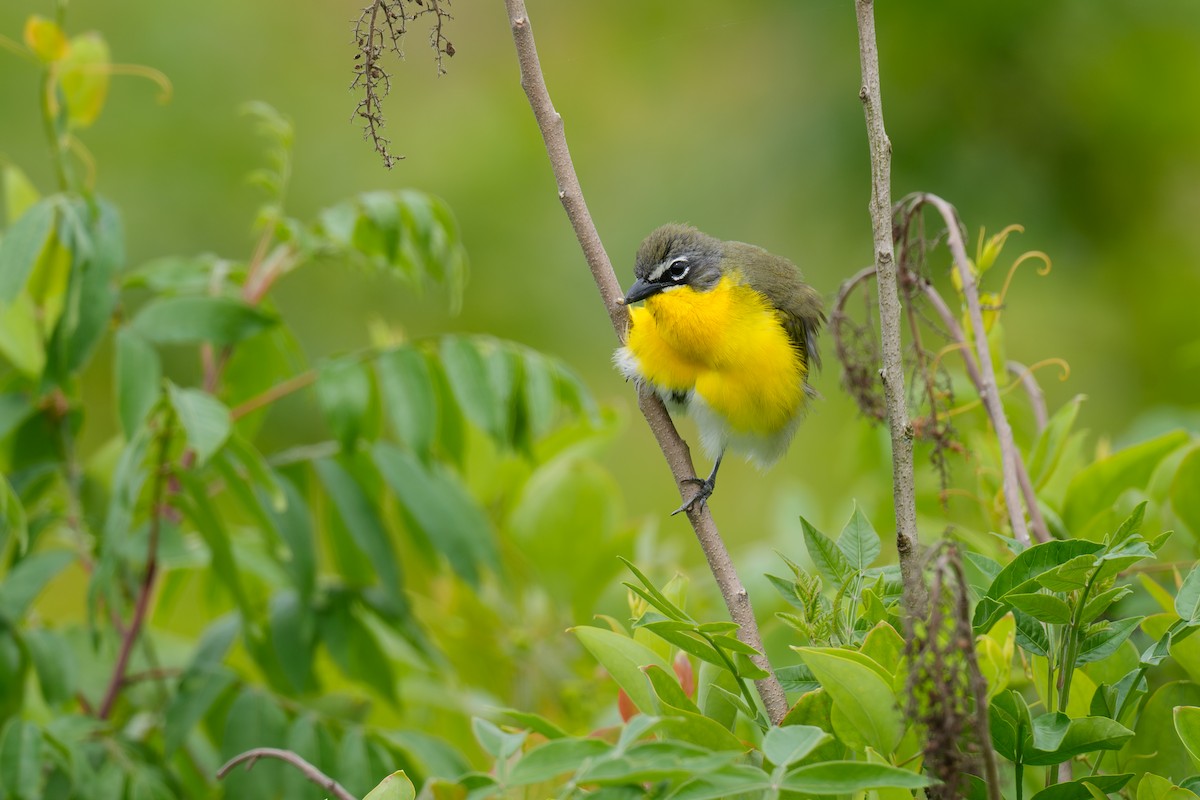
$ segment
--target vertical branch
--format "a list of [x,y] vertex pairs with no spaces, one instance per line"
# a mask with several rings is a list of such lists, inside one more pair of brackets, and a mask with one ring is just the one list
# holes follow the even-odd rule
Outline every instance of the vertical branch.
[[[558,195],[577,238],[618,338],[624,340],[628,325],[628,314],[622,303],[623,294],[585,202],[564,135],[562,118],[554,108],[545,83],[528,17],[523,0],[505,0],[520,68],[521,82],[542,135],[558,188]],[[686,512],[733,621],[739,625],[738,638],[760,652],[751,660],[769,674],[756,682],[756,687],[770,720],[777,724],[787,712],[787,698],[767,659],[749,596],[741,582],[706,504],[695,504]],[[696,477],[689,449],[678,434],[669,415],[659,399],[651,394],[639,393],[639,406],[666,459],[683,500],[688,499],[689,485]]]
[[144,625],[157,573],[157,550],[163,512],[162,506],[166,487],[167,464],[173,421],[165,420],[159,436],[159,447],[156,459],[151,502],[151,516],[149,529],[145,572],[135,604],[134,613],[129,625],[124,631],[117,660],[97,713],[99,719],[107,719],[125,682],[125,677],[132,650]]
[[[978,363],[980,396],[995,429],[1002,455],[1003,491],[1014,538],[1027,545],[1031,543],[1021,499],[1017,462],[1017,451],[1011,428],[1000,401],[976,283],[965,248],[956,211],[944,199],[931,194],[923,194],[920,201],[933,206],[941,215],[947,227],[947,244],[962,282],[962,290],[968,309]],[[1036,498],[1026,496],[1032,514],[1037,513]]]
[[855,0],[862,74],[860,98],[863,103],[871,157],[872,188],[870,206],[874,239],[875,268],[877,277],[883,365],[880,374],[883,381],[892,448],[893,489],[897,530],[897,548],[903,580],[905,607],[910,616],[920,615],[925,603],[926,591],[917,554],[918,541],[915,502],[913,455],[913,429],[907,410],[900,330],[900,306],[894,249],[890,183],[891,145],[885,130],[882,110],[878,56],[872,0]]

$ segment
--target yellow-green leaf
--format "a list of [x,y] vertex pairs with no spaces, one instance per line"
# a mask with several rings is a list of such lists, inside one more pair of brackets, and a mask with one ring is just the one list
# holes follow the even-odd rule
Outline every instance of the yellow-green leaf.
[[60,82],[67,112],[68,125],[73,128],[86,128],[96,120],[102,110],[107,96],[110,79],[110,53],[106,41],[97,32],[89,32],[71,39],[67,52],[61,60]]
[[903,735],[905,724],[892,689],[880,674],[852,657],[852,652],[829,648],[805,648],[796,649],[833,700],[834,706],[862,737],[865,742],[881,753],[891,755]]
[[67,40],[60,27],[53,21],[37,15],[32,15],[26,19],[23,34],[25,45],[41,60],[48,63],[61,58],[65,55],[68,48]]

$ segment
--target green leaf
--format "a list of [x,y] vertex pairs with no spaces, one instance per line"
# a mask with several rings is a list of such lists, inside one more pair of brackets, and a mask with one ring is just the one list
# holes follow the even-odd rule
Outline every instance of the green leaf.
[[818,795],[838,795],[877,789],[892,788],[914,790],[934,785],[936,781],[916,773],[887,765],[867,763],[858,761],[832,761],[797,768],[786,775],[782,783],[782,788],[788,791]]
[[342,602],[332,605],[318,616],[319,626],[319,640],[323,642],[336,663],[346,676],[371,687],[383,697],[393,702],[397,700],[397,687],[391,661],[384,652],[375,633],[354,610]]
[[837,587],[841,587],[850,579],[853,571],[846,557],[837,545],[808,522],[804,517],[800,517],[805,542],[810,558],[821,573]]
[[1133,594],[1133,590],[1127,586],[1115,586],[1089,599],[1080,615],[1080,622],[1085,625],[1090,623],[1107,611],[1109,607],[1128,596]]
[[264,503],[264,507],[287,546],[288,554],[285,563],[297,589],[303,598],[310,598],[315,591],[317,565],[316,543],[313,524],[306,501],[292,482],[281,476],[276,476],[284,497],[284,504],[281,509],[272,503]]
[[55,706],[68,702],[74,698],[78,681],[76,658],[68,642],[61,634],[44,627],[25,631],[23,639],[38,677],[39,684],[43,698],[48,705]]
[[503,398],[496,396],[488,376],[488,367],[483,356],[472,341],[462,337],[448,336],[442,339],[439,351],[440,361],[458,404],[469,421],[499,442],[504,439],[504,427],[500,412]]
[[[327,774],[336,773],[337,769],[335,747],[335,743],[327,725],[312,713],[303,713],[296,716],[288,728],[286,738],[286,748]],[[288,770],[282,787],[282,797],[291,800],[312,797],[315,787],[297,770]]]
[[1148,773],[1141,776],[1138,785],[1136,800],[1194,800],[1198,797],[1194,792],[1175,785],[1172,781],[1157,774]]
[[41,730],[35,724],[16,718],[9,720],[0,738],[0,785],[13,800],[39,800],[42,796],[42,773],[44,742]]
[[478,587],[482,569],[499,570],[499,555],[493,530],[484,511],[452,472],[436,463],[427,467],[414,457],[384,442],[379,442],[373,450],[374,459],[387,483],[395,494],[416,530],[445,557],[457,574],[474,587]]
[[[228,759],[247,750],[262,747],[285,747],[288,726],[286,715],[268,695],[256,688],[247,688],[241,692],[231,705],[225,722],[224,733],[220,740],[221,757]],[[273,787],[279,786],[287,766],[271,759],[264,759],[251,770],[234,770],[225,779],[225,790],[229,797],[268,797],[274,794]]]
[[671,669],[654,651],[629,637],[601,628],[589,626],[579,626],[570,629],[584,646],[626,693],[637,708],[646,714],[654,714],[657,710],[655,698],[649,680],[643,671],[644,667],[654,665],[664,670]]
[[235,683],[236,676],[224,667],[209,665],[191,667],[181,678],[177,690],[166,709],[163,733],[164,739],[164,753],[170,756],[182,745],[191,731],[209,711],[217,700]]
[[588,759],[600,757],[610,750],[610,745],[598,739],[560,739],[545,743],[524,754],[513,768],[506,783],[511,786],[522,786],[548,781],[560,775],[576,772]]
[[39,312],[29,295],[22,293],[9,303],[0,300],[0,354],[10,362],[14,368],[29,377],[39,377],[45,368],[47,359],[42,333],[38,320]]
[[1035,793],[1029,800],[1092,800],[1094,795],[1088,788],[1088,784],[1100,791],[1102,797],[1106,797],[1112,793],[1118,792],[1133,777],[1133,773],[1126,773],[1117,775],[1094,775],[1067,782],[1055,784]]
[[20,168],[12,164],[6,164],[0,170],[3,185],[2,190],[7,222],[9,227],[40,199],[38,191],[34,185]]
[[761,748],[765,759],[776,767],[787,767],[803,759],[819,746],[833,738],[819,727],[808,725],[792,725],[784,727],[774,727],[769,730],[763,740]]
[[381,585],[397,612],[405,614],[408,607],[399,564],[389,536],[374,505],[361,487],[341,464],[329,459],[321,459],[313,462],[313,466],[333,501],[354,543],[369,558],[377,573]]
[[326,420],[335,438],[344,450],[353,450],[364,426],[364,421],[368,414],[372,395],[372,386],[367,366],[353,358],[331,360],[319,367],[315,388],[317,399]]
[[364,800],[415,800],[416,794],[415,788],[403,770],[399,770],[384,778],[374,789],[365,796]]
[[156,297],[140,309],[131,322],[131,330],[145,339],[156,344],[183,344],[207,342],[222,346],[232,345],[266,330],[278,322],[277,318],[238,300],[216,296]]
[[1091,716],[1067,720],[1064,714],[1055,713],[1044,715],[1033,720],[1034,748],[1026,752],[1025,763],[1029,765],[1040,766],[1062,763],[1082,753],[1095,750],[1118,750],[1134,736],[1134,732],[1109,718]]
[[1144,617],[1132,617],[1112,622],[1107,627],[1086,636],[1080,646],[1076,661],[1080,665],[1101,660],[1110,656],[1128,639],[1142,621]]
[[1192,449],[1184,458],[1178,467],[1169,490],[1170,502],[1173,510],[1192,532],[1195,537],[1200,538],[1200,493],[1195,490],[1200,484],[1200,447]]
[[213,396],[199,389],[181,388],[170,382],[168,386],[170,400],[186,435],[187,444],[196,454],[196,465],[203,466],[224,444],[232,432],[232,420],[228,408]]
[[228,588],[248,624],[257,619],[260,611],[252,605],[244,588],[232,545],[229,532],[222,517],[216,513],[208,496],[206,483],[193,471],[176,471],[175,476],[187,492],[189,502],[178,501],[205,541],[211,556],[213,572]]
[[1173,718],[1175,729],[1181,741],[1188,752],[1197,768],[1200,769],[1200,707],[1194,706],[1176,706],[1173,710]]
[[523,728],[537,733],[548,739],[558,739],[567,737],[567,733],[554,723],[539,715],[514,709],[504,708],[506,709],[495,709],[491,714],[508,727]]
[[477,717],[471,719],[472,731],[483,750],[497,760],[505,760],[517,752],[528,736],[528,731],[520,731],[511,733],[505,732],[489,721]]
[[311,606],[303,602],[297,592],[285,591],[274,595],[269,603],[268,628],[272,645],[282,671],[289,681],[294,692],[303,694],[318,688],[314,670],[316,635],[315,615]]
[[850,568],[860,572],[870,567],[881,551],[881,542],[878,535],[859,507],[855,503],[852,515],[837,540],[837,546],[845,556]]
[[1043,488],[1054,472],[1060,461],[1083,400],[1084,395],[1077,395],[1061,407],[1052,417],[1039,435],[1029,459],[1028,472],[1037,489]]
[[1090,464],[1076,474],[1069,484],[1063,505],[1062,518],[1069,531],[1076,534],[1080,533],[1098,510],[1111,508],[1126,489],[1143,487],[1149,482],[1154,470],[1164,457],[1189,441],[1188,432],[1177,430],[1127,448]]
[[1042,593],[1019,594],[1015,593],[1004,596],[1005,601],[1018,610],[1039,621],[1060,625],[1069,623],[1071,618],[1071,610],[1065,601],[1053,595]]
[[74,560],[75,556],[71,552],[64,550],[51,550],[32,554],[16,563],[0,583],[0,615],[14,625],[23,617],[31,604],[50,581],[70,563]]
[[868,632],[863,641],[860,652],[885,671],[893,675],[896,668],[904,656],[905,644],[902,636],[888,622],[879,622]]
[[125,328],[118,330],[115,339],[115,386],[117,411],[122,430],[127,440],[132,438],[133,432],[140,426],[157,402],[161,389],[161,365],[157,352],[149,345]]
[[836,710],[840,710],[864,742],[883,754],[892,754],[899,743],[905,727],[905,722],[896,703],[896,698],[890,686],[877,670],[856,660],[849,651],[830,648],[794,648],[813,672],[833,701]]
[[700,714],[700,710],[692,700],[684,692],[678,680],[673,672],[669,673],[657,665],[648,665],[643,671],[651,683],[652,688],[655,694],[666,707],[696,714]]
[[0,240],[0,306],[10,306],[21,291],[35,266],[54,235],[56,211],[60,198],[50,197],[37,202],[16,220]]
[[[101,340],[110,330],[118,295],[114,282],[115,275],[125,264],[124,232],[119,212],[113,204],[98,196],[93,210],[80,205],[80,213],[86,220],[87,243],[77,241],[72,246],[76,261],[72,274],[68,309],[55,335],[64,363],[66,373],[74,374],[83,368]],[[81,238],[83,234],[76,234],[74,238]]]
[[381,390],[387,410],[397,437],[414,452],[423,457],[427,456],[433,444],[437,427],[438,412],[436,391],[425,356],[416,348],[404,346],[381,354],[376,363]]
[[1096,554],[1104,548],[1098,543],[1082,540],[1053,540],[1027,548],[1012,560],[996,577],[989,588],[985,598],[995,602],[991,603],[980,602],[976,609],[973,622],[976,634],[986,633],[1010,608],[1004,597],[1010,593],[1020,593],[1023,588],[1044,573],[1080,556]]
[[1174,604],[1176,612],[1188,627],[1200,625],[1200,563],[1193,566],[1184,579],[1176,595]]

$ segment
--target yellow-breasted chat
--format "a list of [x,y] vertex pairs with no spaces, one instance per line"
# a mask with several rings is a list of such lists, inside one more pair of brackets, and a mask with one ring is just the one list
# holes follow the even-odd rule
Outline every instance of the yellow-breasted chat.
[[626,305],[644,300],[642,307],[630,308],[630,327],[626,344],[615,352],[614,361],[624,376],[657,393],[672,412],[686,411],[696,420],[704,450],[715,460],[710,476],[697,482],[698,493],[673,514],[706,502],[715,487],[716,475],[727,447],[765,469],[784,455],[814,393],[808,382],[811,367],[821,365],[816,340],[825,318],[821,295],[804,281],[799,269],[788,260],[746,243],[718,240],[690,226],[670,223],[655,230],[640,244],[635,261],[635,281],[625,296]]

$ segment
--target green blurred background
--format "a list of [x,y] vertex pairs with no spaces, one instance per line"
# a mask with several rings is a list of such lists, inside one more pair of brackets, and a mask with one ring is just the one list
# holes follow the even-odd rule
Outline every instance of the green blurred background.
[[[439,79],[422,25],[411,32],[386,105],[392,148],[408,158],[387,172],[354,122],[352,23],[358,3],[251,3],[227,0],[185,5],[144,0],[73,0],[67,31],[102,30],[117,62],[155,66],[173,80],[174,97],[161,106],[150,82],[118,77],[103,117],[82,137],[99,164],[97,188],[125,212],[131,266],[159,255],[209,251],[244,259],[253,246],[251,220],[260,195],[243,177],[261,162],[264,146],[237,107],[262,99],[295,119],[297,136],[289,212],[304,220],[334,201],[366,189],[416,187],[444,197],[458,215],[472,264],[461,315],[383,278],[313,266],[281,284],[276,296],[312,358],[366,344],[366,321],[377,316],[417,336],[451,330],[486,332],[528,344],[567,361],[624,421],[603,458],[623,487],[626,517],[653,520],[684,562],[699,563],[685,520],[665,518],[677,495],[627,387],[609,366],[614,337],[559,203],[538,133],[522,92],[502,1],[458,0],[449,36],[457,53]],[[1056,355],[1071,363],[1069,381],[1042,373],[1051,410],[1076,393],[1088,394],[1081,424],[1120,442],[1175,423],[1200,430],[1200,345],[1195,312],[1200,276],[1200,3],[1151,0],[979,3],[928,0],[918,3],[881,2],[878,11],[885,111],[894,150],[894,198],[916,190],[934,191],[955,203],[972,234],[1021,222],[1027,231],[1010,243],[1005,263],[1024,249],[1045,250],[1055,263],[1048,278],[1023,267],[1009,295],[1005,323],[1009,356],[1028,363]],[[635,246],[663,221],[688,221],[717,236],[754,242],[793,259],[830,300],[842,279],[869,262],[868,174],[853,7],[849,1],[673,2],[651,0],[530,1],[530,11],[551,93],[562,114],[589,206],[623,283],[628,285]],[[713,512],[752,576],[778,564],[770,549],[800,551],[797,511],[835,533],[857,497],[885,532],[891,521],[885,438],[861,420],[840,387],[829,347],[816,385],[823,395],[785,460],[765,477],[735,461],[724,469]],[[53,187],[50,163],[36,114],[36,67],[0,52],[0,153],[25,169],[45,192]],[[28,13],[53,14],[52,3],[9,0],[0,5],[0,33],[16,41]],[[315,416],[301,409],[267,429],[279,445],[304,437]],[[112,435],[111,415],[94,409],[86,434],[94,444]],[[92,397],[107,397],[106,370],[95,369]]]

